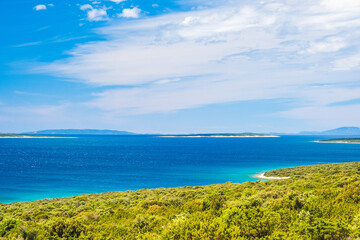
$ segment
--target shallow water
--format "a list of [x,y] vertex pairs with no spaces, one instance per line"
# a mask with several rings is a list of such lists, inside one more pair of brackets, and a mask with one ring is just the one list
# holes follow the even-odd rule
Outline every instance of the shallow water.
[[170,187],[203,185],[217,183],[255,181],[252,175],[268,170],[285,167],[324,163],[360,161],[360,144],[336,144],[316,143],[312,140],[327,138],[312,136],[283,136],[279,138],[161,138],[153,136],[78,136],[78,138],[60,139],[0,139],[0,202],[4,203],[22,201],[29,201],[44,198],[71,196],[86,193],[113,191],[133,190],[144,188]]

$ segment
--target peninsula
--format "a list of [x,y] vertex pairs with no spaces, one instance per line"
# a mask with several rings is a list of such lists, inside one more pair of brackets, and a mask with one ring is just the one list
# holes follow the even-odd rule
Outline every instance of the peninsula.
[[359,144],[360,142],[360,138],[341,138],[337,139],[331,139],[321,140],[317,140],[314,142],[323,143],[352,143]]

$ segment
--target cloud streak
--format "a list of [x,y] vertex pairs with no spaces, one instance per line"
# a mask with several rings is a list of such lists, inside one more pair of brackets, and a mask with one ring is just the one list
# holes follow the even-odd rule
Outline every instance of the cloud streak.
[[[209,104],[238,101],[281,98],[293,98],[308,111],[301,112],[308,115],[320,108],[328,108],[331,103],[345,100],[342,94],[327,97],[328,93],[346,91],[348,87],[356,91],[360,89],[343,85],[344,80],[339,74],[345,70],[351,76],[359,72],[360,62],[359,52],[360,42],[360,3],[354,0],[334,1],[283,1],[234,1],[202,10],[171,14],[132,21],[119,21],[97,31],[109,40],[80,45],[70,52],[70,58],[38,66],[36,71],[60,77],[73,79],[95,86],[110,86],[114,88],[94,94],[94,100],[86,104],[116,114],[144,114],[156,112],[165,112],[197,107]],[[313,85],[325,86],[332,85],[331,89],[324,87],[312,88]],[[305,94],[309,89],[317,98]]]

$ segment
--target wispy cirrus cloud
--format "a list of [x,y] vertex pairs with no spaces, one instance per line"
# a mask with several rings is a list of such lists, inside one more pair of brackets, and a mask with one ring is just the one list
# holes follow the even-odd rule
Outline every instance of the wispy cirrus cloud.
[[35,41],[37,42],[33,42],[25,43],[12,46],[14,47],[22,47],[31,46],[38,45],[42,43],[42,41]]
[[[115,114],[139,114],[170,111],[197,107],[209,104],[248,100],[282,98],[297,98],[298,109],[305,107],[310,110],[302,112],[309,115],[318,108],[330,108],[329,104],[346,99],[342,94],[327,97],[330,92],[349,88],[358,91],[359,86],[343,86],[344,78],[339,75],[339,70],[350,72],[348,81],[356,81],[353,76],[359,72],[360,22],[360,3],[354,0],[300,1],[275,0],[271,1],[233,1],[209,4],[206,9],[180,13],[176,13],[127,22],[119,21],[97,31],[108,38],[107,41],[89,43],[78,46],[69,53],[72,57],[55,62],[43,64],[36,69],[40,72],[77,80],[95,86],[112,86],[113,89],[94,94],[94,100],[87,104]],[[332,85],[331,89],[325,87],[311,88],[313,84],[321,86]],[[320,96],[315,98],[306,94],[310,88],[313,95]],[[178,79],[175,81],[166,81],[170,79]]]
[[360,119],[360,104],[353,104],[355,105],[339,106],[315,106],[303,107],[289,110],[281,113],[284,117],[297,119],[306,120],[318,123],[324,123],[323,128],[327,126],[333,126],[331,127],[340,126],[358,126]]
[[352,55],[343,57],[338,59],[333,62],[334,70],[339,70],[343,71],[350,70],[354,68],[359,68],[360,66],[360,53],[357,53]]

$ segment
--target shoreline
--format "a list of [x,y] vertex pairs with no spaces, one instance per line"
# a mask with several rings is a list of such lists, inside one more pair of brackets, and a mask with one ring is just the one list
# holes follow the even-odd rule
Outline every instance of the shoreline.
[[291,177],[268,177],[264,175],[265,173],[266,172],[262,173],[252,176],[255,178],[262,179],[275,180],[288,179]]
[[47,138],[51,139],[56,138],[78,138],[76,137],[54,137],[56,136],[52,137],[44,137],[28,136],[0,136],[0,140],[1,138],[6,139],[26,139],[24,138],[29,139],[36,139],[38,138],[43,139]]
[[[291,176],[291,180],[260,180],[240,183],[236,182],[229,182],[199,186],[189,186],[165,188],[143,188],[137,191],[122,191],[93,194],[83,194],[72,197],[65,197],[13,203],[7,204],[1,204],[1,211],[4,227],[1,235],[8,239],[30,236],[37,239],[47,239],[52,236],[57,239],[67,237],[73,239],[85,238],[94,239],[109,236],[115,239],[119,238],[128,239],[140,239],[148,236],[158,238],[171,239],[177,236],[184,239],[194,233],[201,238],[215,237],[219,239],[235,236],[235,238],[246,236],[273,239],[279,236],[293,235],[295,239],[301,239],[307,236],[312,239],[326,238],[328,232],[320,233],[316,232],[300,232],[296,226],[303,217],[304,208],[310,212],[319,212],[318,218],[316,222],[307,221],[300,229],[310,228],[322,229],[333,224],[343,224],[343,229],[333,231],[342,239],[353,239],[353,224],[357,219],[357,214],[360,210],[360,205],[354,203],[353,192],[357,190],[360,180],[357,176],[360,162],[343,162],[338,164],[319,164],[297,168],[290,168],[279,171],[266,171],[261,169],[257,172],[261,177],[265,174],[273,176]],[[332,193],[332,199],[340,199],[338,204],[333,205],[325,193]],[[266,233],[257,222],[264,223],[263,217],[266,216]],[[281,213],[297,217],[289,219],[281,217]],[[345,189],[339,189],[338,183],[344,183]],[[334,215],[327,214],[329,209],[333,209]],[[215,222],[221,228],[213,228]],[[229,221],[238,218],[242,221]],[[195,228],[202,225],[201,229]],[[246,215],[246,219],[241,218]]]
[[[69,195],[52,197],[48,197],[31,200],[27,200],[10,202],[0,202],[0,204],[8,204],[8,205],[12,204],[21,203],[34,202],[46,200],[53,200],[65,198],[74,198],[80,196],[87,196],[95,194],[119,193],[122,193],[130,191],[134,192],[136,191],[140,191],[147,188],[139,188],[139,189],[130,190],[110,191],[99,192],[81,193],[73,195]],[[266,180],[279,180],[290,179],[290,177],[268,177],[263,174],[267,173],[265,172],[257,174],[254,175],[250,175],[251,178],[254,178]],[[215,185],[220,184],[225,184],[223,183],[215,183],[215,184],[195,185],[189,187],[199,187]],[[174,189],[187,187],[189,186],[177,186],[175,187],[169,187],[164,189]],[[159,189],[164,187],[156,187],[154,188],[148,188],[149,189]],[[237,182],[240,183],[246,183],[244,182]]]
[[[134,192],[139,191],[146,189],[154,190],[159,189],[164,187],[156,187],[154,188],[142,188],[131,190],[110,191],[99,192],[81,193],[73,195],[58,196],[52,197],[48,197],[31,200],[27,200],[10,202],[0,202],[0,204],[9,205],[19,203],[28,203],[47,200],[54,200],[66,198],[75,198],[79,196],[86,196],[103,194],[116,193]],[[268,177],[263,174],[267,173],[265,172],[254,175],[250,175],[252,179],[253,178],[261,179],[266,180],[279,180],[290,179],[290,177]],[[213,184],[197,185],[192,186],[192,185],[189,187],[200,187],[216,185],[221,184],[226,184],[224,183],[217,183]],[[190,186],[175,186],[177,187],[173,187],[163,188],[166,189],[172,189],[185,188]],[[236,182],[240,184],[245,183],[246,182]]]
[[360,144],[360,142],[343,141],[328,141],[316,140],[312,142],[319,143],[338,143],[353,144]]

